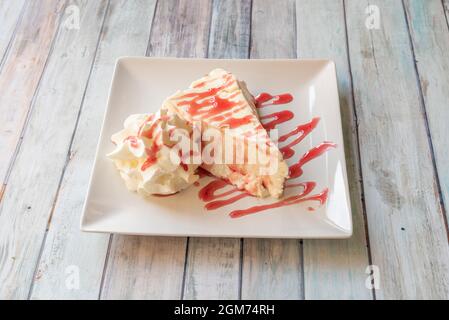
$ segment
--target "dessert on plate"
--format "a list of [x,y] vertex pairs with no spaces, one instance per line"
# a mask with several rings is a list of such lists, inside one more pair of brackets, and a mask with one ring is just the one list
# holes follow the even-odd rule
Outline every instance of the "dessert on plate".
[[[235,138],[233,145],[235,150],[239,144],[243,145],[245,158],[242,164],[231,161],[224,163],[203,164],[202,167],[217,177],[226,179],[231,183],[253,195],[259,197],[271,196],[277,198],[282,195],[284,182],[288,174],[288,167],[277,147],[271,140],[260,122],[253,96],[249,92],[244,82],[237,80],[234,75],[222,69],[215,69],[202,78],[193,82],[188,89],[176,93],[165,101],[162,108],[170,110],[191,122],[200,121],[207,127],[218,128],[222,130],[227,129],[227,138]],[[251,161],[246,157],[259,148],[267,152],[259,153],[257,161]],[[268,154],[269,159],[260,159],[264,154]]]
[[[200,166],[215,176],[223,179],[254,196],[280,198],[283,193],[284,183],[288,175],[288,168],[280,152],[261,124],[253,96],[249,92],[244,82],[240,81],[232,74],[222,69],[215,69],[205,76],[193,82],[187,89],[177,92],[165,100],[160,111],[156,114],[132,115],[125,121],[123,130],[113,135],[112,140],[116,145],[116,149],[107,156],[114,162],[128,188],[143,195],[175,193],[193,184],[198,178],[196,170]],[[173,132],[180,128],[189,139],[190,153],[181,152],[173,136]],[[198,138],[192,138],[196,128],[200,128],[200,146],[196,145]],[[200,161],[194,154],[202,151]],[[212,139],[210,132],[216,133],[217,139]],[[205,155],[212,155],[213,161],[207,160]],[[177,154],[180,160],[174,161]]]

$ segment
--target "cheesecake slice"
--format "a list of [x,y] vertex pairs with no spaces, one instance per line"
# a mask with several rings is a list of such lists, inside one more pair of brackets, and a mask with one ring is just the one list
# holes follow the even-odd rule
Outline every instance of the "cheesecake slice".
[[[215,176],[226,180],[240,189],[245,190],[252,195],[259,197],[271,196],[275,198],[282,196],[285,180],[288,176],[288,167],[276,145],[272,142],[267,132],[263,127],[260,121],[253,96],[249,92],[244,82],[240,81],[232,74],[222,69],[215,69],[202,78],[193,82],[188,89],[176,93],[165,100],[162,108],[170,110],[191,123],[201,123],[201,129],[203,133],[203,142],[206,130],[215,129],[222,133],[222,161],[216,161],[212,163],[203,162],[201,166]],[[202,147],[203,153],[208,147],[208,143],[204,141]]]

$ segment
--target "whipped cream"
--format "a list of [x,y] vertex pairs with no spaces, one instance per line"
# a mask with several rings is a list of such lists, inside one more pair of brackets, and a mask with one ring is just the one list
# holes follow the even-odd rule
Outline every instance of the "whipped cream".
[[173,140],[173,131],[191,136],[193,130],[191,125],[175,114],[167,110],[161,110],[153,114],[135,114],[128,117],[124,123],[124,129],[112,135],[111,140],[116,146],[115,150],[107,155],[114,163],[129,190],[135,191],[144,196],[155,194],[165,195],[175,193],[191,185],[200,178],[195,174],[198,164],[184,163],[180,156],[179,149],[175,148],[177,141]]

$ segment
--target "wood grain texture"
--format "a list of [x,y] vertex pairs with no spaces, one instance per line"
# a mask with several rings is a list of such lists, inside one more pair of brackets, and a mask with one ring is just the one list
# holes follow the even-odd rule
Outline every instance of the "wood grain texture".
[[[112,243],[105,276],[103,299],[118,298],[122,294],[124,298],[137,299],[178,299],[182,296],[185,260],[187,244],[187,238],[172,238],[142,237],[137,241],[126,241],[127,237],[116,235]],[[157,5],[152,27],[148,50],[149,55],[156,56],[197,57],[205,57],[207,53],[207,48],[210,16],[212,1],[197,1],[193,2],[185,0],[180,1],[160,1]],[[159,254],[161,245],[164,249],[163,252],[166,257],[165,266],[177,272],[159,272],[159,266],[151,259]],[[143,277],[147,278],[147,285],[134,292],[130,293],[128,288],[133,288],[136,282]],[[122,253],[132,250],[139,252],[138,256],[130,256],[125,262]],[[120,270],[114,269],[114,264],[119,264],[123,270],[134,270],[125,276]],[[136,269],[134,265],[140,266]]]
[[9,164],[14,155],[34,94],[36,90],[55,36],[65,1],[42,0],[30,2],[27,6],[8,53],[5,58],[0,77],[0,90],[1,94],[0,107],[0,153],[0,181],[5,182]]
[[251,49],[250,54],[251,58],[295,58],[296,54],[295,11],[295,0],[289,0],[273,1],[269,0],[253,0],[252,12],[251,45]]
[[239,299],[240,277],[240,239],[204,238],[191,238],[189,242],[189,248],[187,259],[187,266],[185,278],[184,299]]
[[[302,247],[298,240],[258,239],[245,239],[243,251],[242,282],[241,295],[243,299],[298,299],[303,298],[302,267]],[[295,9],[294,1],[278,1],[254,0],[252,11],[251,49],[250,58],[296,58]]]
[[[143,293],[147,297],[151,297],[155,299],[173,299],[177,295],[178,299],[182,288],[182,275],[184,270],[185,247],[185,242],[183,238],[169,237],[116,236],[114,236],[113,241],[111,245],[114,249],[109,257],[108,266],[102,298],[113,299],[139,299],[143,298]],[[173,248],[184,249],[184,250],[173,250]]]
[[9,47],[13,40],[15,32],[21,19],[21,14],[24,9],[25,0],[12,1],[4,0],[0,0],[0,19],[1,23],[0,28],[0,71],[2,65],[3,59]]
[[415,71],[404,11],[400,1],[376,0],[381,14],[380,30],[365,27],[365,9],[370,5],[368,1],[352,0],[346,2],[350,58],[359,128],[360,147],[364,189],[373,264],[380,268],[380,290],[376,290],[376,297],[382,299],[449,298],[449,256],[447,235],[437,190],[422,106]]
[[292,299],[299,299],[303,298],[303,291],[301,257],[301,247],[298,240],[282,240],[278,239],[274,240],[264,239],[244,239],[242,286],[242,299],[279,299],[283,300]]
[[149,46],[149,55],[152,56],[194,57],[199,58],[206,57],[207,53],[208,42],[211,12],[212,8],[212,0],[199,0],[195,1],[181,0],[167,0],[158,2],[157,10],[153,24],[153,28]]
[[[7,165],[12,156],[34,94],[40,80],[53,38],[56,32],[63,2],[40,1],[31,3],[27,8],[24,17],[6,61],[0,77],[0,88],[2,95],[0,102],[0,123],[1,127],[0,138],[0,179],[3,179],[6,172]],[[11,192],[6,188],[0,207],[0,299],[23,299],[27,297],[38,257],[41,242],[45,232],[47,212],[42,214],[41,210],[49,199],[44,199],[40,202],[31,204],[22,198],[22,194],[33,181],[29,181],[25,175],[15,180]],[[27,166],[32,167],[37,165],[28,159]]]
[[[109,242],[109,235],[84,233],[79,230],[79,223],[100,130],[115,62],[118,57],[126,55],[144,55],[150,32],[151,21],[154,13],[155,0],[124,1],[113,1],[109,4],[95,59],[87,87],[85,82],[80,85],[86,89],[76,130],[70,149],[68,161],[54,207],[53,214],[36,276],[36,281],[31,298],[36,299],[50,298],[65,299],[95,299],[99,297],[103,271]],[[79,272],[80,280],[78,289],[65,285],[76,268]]]
[[[88,14],[80,16],[84,30],[79,32],[62,27],[55,42],[54,49],[50,57],[38,91],[35,96],[33,108],[23,140],[10,174],[9,180],[10,184],[5,193],[0,213],[0,219],[3,231],[2,244],[13,242],[19,251],[26,250],[27,254],[17,254],[12,270],[18,269],[22,272],[18,274],[1,274],[12,283],[8,292],[1,292],[0,295],[8,295],[14,287],[13,283],[25,289],[16,298],[25,298],[26,288],[30,286],[49,218],[63,169],[65,165],[68,150],[84,89],[79,83],[86,83],[94,55],[105,7],[95,2],[81,1],[77,2],[81,12]],[[14,228],[15,224],[27,232],[21,232]],[[3,266],[6,270],[10,268],[6,262]],[[27,275],[19,278],[23,273]],[[48,148],[49,143],[52,147]]]
[[251,17],[251,0],[214,0],[213,7],[209,46],[208,58],[247,58],[249,49]]
[[347,240],[305,240],[303,244],[304,286],[306,299],[372,299],[372,292],[364,286],[367,275],[365,271],[369,263],[364,222],[363,211],[356,122],[354,111],[352,88],[346,43],[346,34],[343,1],[314,0],[296,0],[298,58],[321,58],[333,60],[336,64],[344,138],[348,179],[351,197],[351,204],[353,216],[353,237]]
[[[241,241],[237,239],[203,238],[191,238],[189,244],[183,298],[188,299],[238,299],[240,286],[240,271]],[[214,1],[211,21],[208,56],[210,58],[246,58],[249,52],[250,16],[250,1],[242,1],[229,0],[225,1]]]
[[419,73],[419,79],[430,131],[441,190],[446,210],[449,204],[449,158],[447,154],[449,147],[449,129],[448,125],[449,115],[449,28],[442,3],[438,0],[422,1],[409,0],[404,2],[407,15],[411,38],[413,45],[417,69]]

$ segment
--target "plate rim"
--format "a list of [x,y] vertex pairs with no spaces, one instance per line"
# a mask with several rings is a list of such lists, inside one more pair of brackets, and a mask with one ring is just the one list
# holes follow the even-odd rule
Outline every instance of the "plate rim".
[[[317,58],[297,59],[293,58],[277,59],[270,58],[252,59],[219,59],[178,57],[163,57],[129,56],[119,56],[115,61],[113,68],[112,78],[108,90],[108,95],[95,151],[95,155],[91,165],[90,174],[84,200],[79,223],[79,227],[81,231],[88,233],[119,234],[123,235],[146,236],[188,237],[205,237],[228,238],[278,239],[322,239],[337,240],[351,238],[354,232],[353,223],[353,215],[351,202],[352,198],[350,191],[347,170],[347,165],[341,109],[336,66],[334,60],[328,59]],[[305,63],[309,62],[313,63],[322,62],[326,67],[330,66],[332,69],[332,81],[335,86],[337,95],[336,100],[336,104],[338,108],[338,115],[342,140],[344,173],[345,173],[344,181],[346,190],[348,193],[348,199],[344,199],[347,203],[349,216],[349,229],[346,230],[336,225],[331,226],[335,233],[331,235],[297,236],[276,236],[266,235],[262,236],[240,235],[231,235],[193,234],[148,233],[128,231],[124,232],[120,231],[105,230],[101,228],[89,228],[93,223],[89,224],[86,220],[88,206],[96,164],[98,160],[101,142],[103,139],[107,117],[111,109],[111,98],[114,87],[117,81],[117,74],[121,65],[131,60],[162,61],[173,61],[196,62],[208,61],[225,62],[249,62],[253,61],[269,63],[290,62]]]

